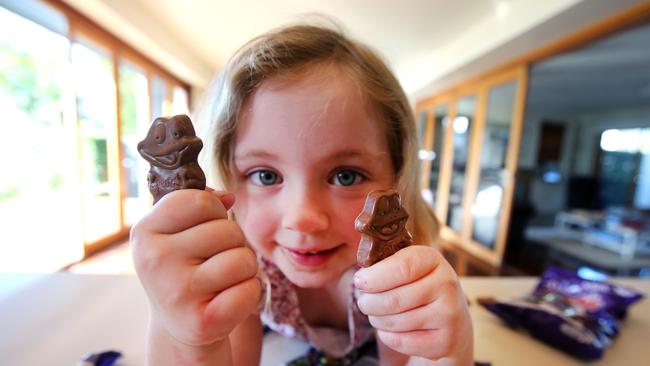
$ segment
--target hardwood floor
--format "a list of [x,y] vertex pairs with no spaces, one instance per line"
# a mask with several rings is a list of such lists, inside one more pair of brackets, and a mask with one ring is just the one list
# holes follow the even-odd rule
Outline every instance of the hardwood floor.
[[68,271],[76,273],[91,274],[135,274],[131,256],[131,252],[128,241],[117,245],[94,255],[79,263],[75,264],[68,268]]

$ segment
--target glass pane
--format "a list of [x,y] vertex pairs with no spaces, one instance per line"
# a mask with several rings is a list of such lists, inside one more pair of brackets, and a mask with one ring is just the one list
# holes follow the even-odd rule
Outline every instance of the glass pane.
[[427,118],[428,112],[427,114],[427,110],[423,110],[418,114],[416,124],[416,128],[418,143],[418,147],[419,149],[423,149],[425,148],[424,143],[424,137],[426,129]]
[[440,105],[435,108],[434,115],[433,142],[431,158],[430,185],[429,184],[432,194],[432,205],[436,204],[437,189],[441,163],[444,137],[448,119],[447,116],[448,109],[447,105]]
[[151,202],[146,179],[149,166],[139,155],[137,151],[137,144],[146,134],[150,123],[148,81],[146,75],[143,70],[127,62],[121,62],[119,68],[120,102],[120,113],[121,133],[120,140],[122,151],[122,165],[126,190],[123,195],[124,215],[124,225],[132,225],[145,213]]
[[88,244],[116,232],[121,228],[119,186],[117,161],[114,161],[117,154],[116,94],[116,87],[113,75],[112,61],[106,51],[80,43],[73,43],[71,55],[75,75],[77,98],[78,124],[81,172],[83,218],[84,224],[84,239]]
[[[640,210],[650,210],[650,128],[627,128],[621,129],[615,128],[606,130],[601,133],[599,145],[600,149],[597,161],[597,176],[600,183],[599,192],[599,201],[609,207],[634,207]],[[650,232],[647,237],[650,239]]]
[[457,103],[457,113],[452,125],[453,135],[453,160],[447,218],[447,225],[458,232],[462,229],[463,211],[462,202],[464,191],[466,164],[468,156],[470,139],[471,126],[475,117],[476,99],[476,95],[470,95],[459,99]]
[[162,116],[170,115],[171,114],[167,105],[166,100],[166,85],[165,81],[155,75],[152,80],[152,91],[151,110],[153,118],[152,119]]
[[173,90],[172,113],[173,115],[184,114],[189,114],[189,103],[187,91],[181,87],[175,86]]
[[514,81],[491,88],[488,95],[488,102],[486,122],[480,156],[480,174],[478,190],[472,208],[473,225],[472,232],[473,239],[488,247],[492,248],[496,239],[502,204],[506,156],[509,139],[516,89],[516,83]]
[[0,109],[3,115],[0,119],[0,128],[4,133],[5,137],[0,144],[0,164],[3,170],[0,188],[0,271],[34,271],[43,272],[54,271],[83,257],[83,245],[81,230],[75,126],[67,107],[71,97],[68,80],[69,63],[68,58],[70,44],[66,38],[0,7]]

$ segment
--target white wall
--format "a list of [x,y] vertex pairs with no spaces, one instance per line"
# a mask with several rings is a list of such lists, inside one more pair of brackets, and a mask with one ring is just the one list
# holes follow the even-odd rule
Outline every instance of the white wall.
[[518,165],[519,169],[537,170],[537,159],[539,148],[542,122],[549,121],[555,123],[565,125],[565,133],[560,155],[559,169],[563,179],[558,183],[545,183],[540,177],[536,177],[533,181],[530,188],[530,198],[538,214],[551,214],[555,213],[563,208],[566,201],[567,182],[566,178],[570,175],[571,161],[569,157],[572,153],[572,141],[575,135],[575,125],[573,122],[576,117],[569,114],[546,114],[533,112],[526,114],[522,135],[520,154]]

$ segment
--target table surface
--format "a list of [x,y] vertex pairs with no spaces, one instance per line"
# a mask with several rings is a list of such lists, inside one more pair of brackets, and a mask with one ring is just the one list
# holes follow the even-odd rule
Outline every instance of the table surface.
[[[124,356],[120,365],[143,365],[144,347],[148,308],[146,297],[138,280],[135,276],[97,275],[84,275],[61,272],[47,275],[0,274],[0,365],[75,365],[85,353],[112,349],[121,351]],[[474,324],[475,360],[491,362],[495,366],[518,365],[582,365],[586,364],[535,340],[522,332],[511,329],[476,303],[476,297],[491,296],[503,298],[518,297],[532,290],[537,278],[526,278],[467,277],[460,280],[471,303],[470,308]],[[620,278],[612,281],[638,289],[647,297],[631,307],[628,317],[623,323],[620,336],[606,352],[603,359],[588,365],[639,365],[650,366],[649,346],[650,334],[650,280]],[[301,342],[287,340],[272,333],[265,338],[261,364],[265,366],[277,365],[304,352],[307,346]],[[18,288],[13,285],[19,282],[24,284]],[[14,286],[13,290],[1,292]]]

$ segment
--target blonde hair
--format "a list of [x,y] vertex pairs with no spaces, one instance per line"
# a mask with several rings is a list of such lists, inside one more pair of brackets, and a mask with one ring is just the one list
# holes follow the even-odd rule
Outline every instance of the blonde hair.
[[406,96],[398,81],[378,55],[368,47],[346,37],[339,28],[316,25],[291,25],[271,31],[251,40],[235,53],[208,91],[197,119],[198,124],[208,128],[204,158],[210,184],[229,189],[230,185],[235,131],[242,107],[247,97],[266,80],[274,77],[295,75],[317,64],[333,63],[350,75],[359,85],[365,98],[375,110],[386,132],[391,159],[397,181],[395,188],[401,193],[403,204],[411,215],[407,225],[416,243],[432,244],[438,233],[438,223],[431,209],[421,198],[418,177],[417,144],[414,118]]

